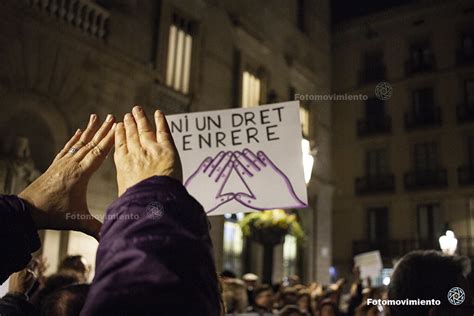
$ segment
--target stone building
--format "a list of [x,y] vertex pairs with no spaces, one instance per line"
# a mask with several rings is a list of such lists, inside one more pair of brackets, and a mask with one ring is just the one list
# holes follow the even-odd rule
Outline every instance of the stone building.
[[[337,94],[366,95],[368,100],[350,101],[341,100],[333,102],[333,158],[335,186],[333,222],[333,261],[338,271],[349,272],[354,254],[370,250],[380,249],[386,267],[391,267],[393,260],[413,249],[439,248],[438,238],[449,228],[458,236],[458,253],[474,256],[474,140],[474,7],[472,1],[457,0],[453,1],[416,1],[412,4],[357,18],[338,25],[332,34],[333,44],[333,92]],[[381,88],[376,85],[381,82],[388,82],[391,87]]]
[[[7,0],[0,3],[0,128],[4,147],[0,167],[1,190],[14,193],[31,180],[37,171],[45,170],[54,155],[76,129],[82,125],[93,111],[103,117],[112,112],[119,120],[135,104],[141,104],[149,113],[158,106],[167,114],[248,106],[292,99],[295,93],[329,93],[331,74],[329,16],[328,1],[300,1],[162,0],[97,0]],[[302,111],[304,133],[318,153],[311,181],[308,185],[310,208],[298,212],[309,238],[307,243],[299,249],[292,262],[300,262],[297,272],[305,278],[327,281],[331,257],[331,221],[332,199],[330,148],[331,116],[329,102],[305,103]],[[94,260],[96,242],[79,232],[42,232],[44,244],[42,251],[49,259],[50,271],[54,271],[59,259],[67,254],[81,253]],[[117,194],[113,162],[110,156],[99,172],[93,177],[89,189],[88,201],[92,212],[100,217]],[[217,266],[220,270],[226,264],[223,238],[226,219],[221,216],[211,218]],[[258,245],[253,245],[246,251],[252,254],[243,266],[258,273],[261,265]],[[275,253],[275,278],[281,278],[285,272],[283,262],[283,248]],[[254,91],[250,98],[247,89]],[[15,179],[16,187],[10,183]]]

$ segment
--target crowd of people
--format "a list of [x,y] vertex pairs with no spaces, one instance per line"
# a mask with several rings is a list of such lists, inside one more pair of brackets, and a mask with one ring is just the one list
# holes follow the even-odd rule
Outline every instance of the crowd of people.
[[[355,278],[352,284],[347,309],[340,309],[345,282],[341,280],[331,285],[310,284],[304,286],[296,277],[279,284],[259,284],[257,275],[248,275],[241,281],[229,271],[217,274],[209,231],[210,225],[202,206],[190,195],[182,184],[181,163],[164,115],[159,110],[154,113],[155,129],[141,107],[137,106],[117,124],[111,114],[101,123],[97,115],[92,114],[86,129],[77,131],[58,154],[48,169],[18,195],[0,195],[0,284],[10,277],[10,292],[0,300],[0,316],[35,315],[61,316],[80,315],[138,315],[217,316],[241,313],[261,315],[267,314],[328,316],[333,315],[385,315],[384,304],[368,304],[367,298],[386,298],[395,300],[414,299],[438,300],[437,306],[389,306],[390,316],[472,315],[472,298],[467,277],[471,263],[466,258],[444,255],[435,251],[415,252],[406,255],[396,267],[388,291],[363,287],[360,278]],[[71,230],[81,231],[99,240],[94,280],[87,284],[89,269],[80,257],[68,257],[61,264],[57,273],[45,277],[43,260],[31,256],[42,246],[37,232],[42,229]],[[107,209],[104,223],[100,223],[89,212],[86,196],[88,183],[115,145],[114,159],[117,175],[118,197]],[[454,308],[448,301],[447,294],[452,287],[465,289],[462,303]],[[150,214],[150,205],[155,206]]]
[[[271,315],[294,316],[420,316],[428,315],[437,316],[473,315],[474,309],[470,305],[473,297],[470,291],[473,284],[470,261],[467,257],[453,256],[448,256],[436,251],[416,251],[408,254],[401,260],[392,276],[390,285],[372,286],[371,278],[361,279],[359,269],[355,267],[352,279],[348,281],[341,279],[331,284],[312,283],[307,285],[302,284],[298,276],[287,277],[281,282],[271,285],[258,283],[259,277],[252,273],[244,274],[240,280],[232,271],[225,271],[220,274],[223,290],[223,299],[229,315]],[[448,293],[450,289],[457,286],[462,287],[465,291],[465,305],[455,306],[448,302]],[[388,301],[406,300],[404,299],[417,299],[430,301],[433,305],[413,306],[407,306],[389,305]]]

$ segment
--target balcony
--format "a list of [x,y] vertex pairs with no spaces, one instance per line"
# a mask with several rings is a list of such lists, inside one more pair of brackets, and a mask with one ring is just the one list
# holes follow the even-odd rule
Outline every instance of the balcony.
[[457,120],[459,124],[470,122],[474,122],[474,105],[472,105],[465,103],[467,104],[461,104],[457,106]]
[[77,29],[90,36],[103,40],[107,39],[108,32],[107,28],[110,16],[109,12],[97,4],[90,0],[27,0],[30,7],[40,11],[45,14],[57,19]]
[[[432,249],[436,250],[440,250],[438,240],[402,239],[396,240],[389,240],[385,242],[379,242],[367,240],[357,240],[353,241],[353,255],[369,251],[380,250],[383,257],[388,258],[399,258],[412,251],[417,250],[428,250]],[[473,259],[474,255],[474,237],[457,237],[458,243],[457,253],[460,255],[467,256]]]
[[386,77],[386,69],[385,65],[375,65],[377,66],[373,66],[365,68],[359,71],[358,75],[359,85],[360,85],[377,82],[384,81]]
[[405,70],[406,76],[411,76],[415,74],[429,73],[435,70],[435,64],[434,60],[430,62],[418,63],[411,59],[405,62]]
[[387,193],[394,192],[395,188],[395,184],[394,177],[391,173],[386,175],[374,175],[362,177],[355,178],[355,193],[358,195],[362,195],[382,193]]
[[461,166],[457,168],[458,178],[458,184],[461,186],[474,185],[474,166]]
[[456,51],[456,61],[458,65],[463,65],[470,64],[474,63],[474,50],[471,49],[471,50],[461,48]]
[[441,118],[441,108],[433,106],[433,110],[430,112],[416,112],[412,111],[405,113],[405,128],[408,130],[428,128],[436,127],[441,126],[442,121]]
[[357,135],[360,137],[382,134],[387,134],[391,132],[391,119],[388,115],[380,118],[365,118],[357,120]]
[[447,173],[446,169],[441,168],[434,170],[421,170],[413,171],[405,173],[404,177],[404,181],[405,189],[409,191],[419,190],[426,189],[434,189],[443,188],[447,186]]

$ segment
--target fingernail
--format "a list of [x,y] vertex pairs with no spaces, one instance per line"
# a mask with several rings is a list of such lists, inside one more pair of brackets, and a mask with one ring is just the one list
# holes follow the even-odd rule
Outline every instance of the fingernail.
[[156,116],[160,116],[164,114],[163,113],[161,110],[156,110],[155,113]]
[[131,117],[130,113],[126,113],[124,117],[125,120],[127,120],[131,119]]
[[91,123],[95,121],[97,117],[97,115],[96,114],[92,114],[90,115],[90,119],[89,123]]
[[77,129],[75,133],[76,136],[78,134],[81,133],[81,129]]
[[118,123],[113,123],[112,128],[110,129],[114,130],[116,128],[117,124]]
[[142,108],[139,106],[135,106],[133,109],[133,111],[137,112],[137,113],[142,111]]
[[108,122],[112,121],[113,117],[111,114],[108,114],[106,118],[107,123]]

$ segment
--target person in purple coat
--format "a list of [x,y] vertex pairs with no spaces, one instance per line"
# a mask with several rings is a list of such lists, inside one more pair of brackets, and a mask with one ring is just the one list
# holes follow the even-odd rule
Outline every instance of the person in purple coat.
[[[195,315],[212,316],[221,314],[220,298],[207,217],[202,207],[182,186],[180,161],[163,112],[155,111],[155,131],[141,108],[136,105],[131,113],[125,115],[123,123],[116,124],[110,114],[101,126],[97,115],[92,115],[88,126],[82,133],[79,129],[57,156],[46,172],[17,196],[0,196],[0,282],[4,282],[11,273],[23,269],[31,258],[31,253],[41,247],[36,229],[65,229],[81,231],[100,240],[97,255],[96,272],[81,315]],[[115,140],[114,158],[116,167],[119,198],[108,207],[103,225],[89,214],[86,198],[87,185],[91,176],[99,167],[113,146]]]

